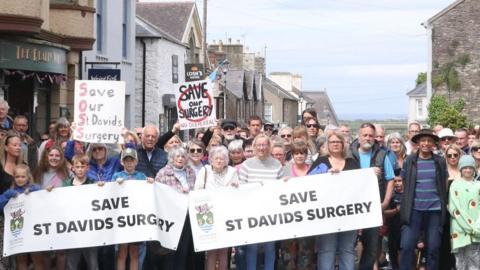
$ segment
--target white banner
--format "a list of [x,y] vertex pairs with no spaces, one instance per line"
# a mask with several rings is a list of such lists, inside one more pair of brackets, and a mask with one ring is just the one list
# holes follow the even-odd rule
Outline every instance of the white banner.
[[178,117],[181,130],[207,127],[216,125],[216,116],[213,92],[213,83],[208,79],[204,80],[187,82],[177,86],[176,97]]
[[124,127],[125,95],[125,82],[121,81],[80,80],[75,80],[74,116],[74,120],[76,127],[74,134],[74,139],[79,141],[101,143],[123,143],[123,138],[121,134]]
[[25,195],[21,195],[11,200],[4,209],[5,222],[3,255],[8,256],[14,254],[27,252],[99,246],[142,241],[159,241],[165,248],[176,249],[185,222],[188,206],[188,196],[180,193],[168,186],[158,183],[152,184],[139,180],[129,180],[122,184],[114,183],[107,183],[102,187],[94,184],[72,187],[56,188],[49,192],[44,190]]
[[199,190],[190,193],[190,202],[189,207],[195,250],[199,251],[292,238],[375,227],[382,225],[382,217],[377,178],[372,169],[362,169],[343,172],[335,175],[327,174],[295,178],[291,179],[287,182],[280,181],[263,185],[255,184],[245,184],[236,189],[232,187],[212,190]]

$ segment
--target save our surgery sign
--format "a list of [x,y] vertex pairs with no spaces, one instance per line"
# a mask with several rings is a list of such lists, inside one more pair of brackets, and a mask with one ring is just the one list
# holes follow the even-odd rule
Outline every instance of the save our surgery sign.
[[160,241],[162,246],[173,250],[177,247],[187,214],[188,202],[188,196],[180,193],[168,186],[158,183],[150,184],[145,181],[134,180],[121,183],[107,183],[102,187],[94,184],[72,187],[56,188],[49,192],[44,190],[24,195],[20,195],[9,202],[4,209],[5,223],[3,248],[4,256],[28,252],[100,246],[124,243],[146,241]]
[[212,126],[216,125],[216,117],[213,93],[213,84],[208,78],[207,80],[193,81],[178,85],[176,95],[178,118],[181,130],[189,129],[193,129]]
[[125,82],[121,81],[82,80],[75,80],[74,116],[75,128],[73,135],[75,140],[94,143],[122,143],[123,141],[121,134],[124,127],[125,93]]
[[200,251],[270,241],[375,227],[382,225],[382,213],[377,179],[372,169],[363,169],[342,172],[338,174],[326,174],[294,178],[286,182],[278,180],[273,183],[255,184],[245,184],[237,188],[224,188],[213,190],[201,190],[191,192],[189,208],[195,250]]

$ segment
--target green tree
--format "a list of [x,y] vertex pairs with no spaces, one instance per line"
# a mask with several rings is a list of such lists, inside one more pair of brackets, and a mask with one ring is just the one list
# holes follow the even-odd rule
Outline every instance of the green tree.
[[427,73],[425,72],[422,72],[418,73],[416,81],[416,86],[417,86],[425,82],[426,82],[427,78]]
[[466,115],[462,113],[465,103],[463,99],[460,99],[451,105],[448,100],[443,96],[438,95],[434,95],[431,99],[428,108],[428,118],[427,122],[432,127],[438,124],[450,128],[454,130],[461,127],[470,127],[471,125],[467,119]]

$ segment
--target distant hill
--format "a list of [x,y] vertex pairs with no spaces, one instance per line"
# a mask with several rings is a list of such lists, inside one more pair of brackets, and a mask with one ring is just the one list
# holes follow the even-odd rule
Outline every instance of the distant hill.
[[348,124],[353,134],[357,134],[359,128],[362,123],[369,122],[382,125],[385,129],[385,131],[386,135],[387,135],[394,132],[398,132],[403,135],[407,135],[406,134],[408,127],[408,123],[407,119],[386,119],[382,120],[376,119],[378,120],[340,120],[341,125],[342,124]]
[[344,114],[339,114],[340,121],[345,121],[345,120],[349,121],[354,120],[365,120],[369,121],[378,120],[386,120],[390,119],[395,120],[407,120],[407,115],[403,114],[390,114],[374,113],[368,114],[370,113],[348,113]]

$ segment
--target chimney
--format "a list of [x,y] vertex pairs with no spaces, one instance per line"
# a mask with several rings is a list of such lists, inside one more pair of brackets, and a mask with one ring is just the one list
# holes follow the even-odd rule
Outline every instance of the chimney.
[[232,43],[232,39],[230,38],[228,38],[228,43],[231,44]]

